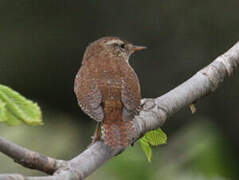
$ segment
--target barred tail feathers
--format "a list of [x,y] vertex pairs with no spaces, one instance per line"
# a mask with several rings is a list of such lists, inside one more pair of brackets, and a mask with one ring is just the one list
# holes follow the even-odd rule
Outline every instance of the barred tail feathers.
[[123,121],[122,118],[122,112],[120,111],[118,115],[117,119],[111,119],[115,117],[109,116],[104,118],[102,128],[102,137],[105,143],[106,144],[112,149],[118,149],[124,148],[128,146],[131,140],[134,136],[136,132],[136,130],[134,126],[133,121]]

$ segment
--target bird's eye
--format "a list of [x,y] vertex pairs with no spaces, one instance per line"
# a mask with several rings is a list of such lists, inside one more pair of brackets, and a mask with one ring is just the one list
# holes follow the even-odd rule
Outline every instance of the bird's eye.
[[125,44],[120,44],[120,48],[124,49],[125,48]]

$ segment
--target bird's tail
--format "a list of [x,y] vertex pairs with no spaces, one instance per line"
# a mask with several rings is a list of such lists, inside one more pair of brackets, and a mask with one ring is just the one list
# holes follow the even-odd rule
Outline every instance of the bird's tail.
[[[135,136],[136,132],[135,125],[134,127],[133,121],[123,121],[122,118],[122,114],[123,113],[119,112],[118,116],[113,116],[115,117],[109,116],[105,116],[103,121],[102,130],[102,137],[105,143],[106,144],[112,149],[121,149],[127,147],[134,136]],[[116,115],[115,112],[114,115]]]

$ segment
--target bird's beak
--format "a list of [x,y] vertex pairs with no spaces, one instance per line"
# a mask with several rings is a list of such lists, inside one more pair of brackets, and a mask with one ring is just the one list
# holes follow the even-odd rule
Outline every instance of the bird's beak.
[[133,45],[132,49],[133,51],[137,51],[142,50],[148,48],[144,46],[141,46]]

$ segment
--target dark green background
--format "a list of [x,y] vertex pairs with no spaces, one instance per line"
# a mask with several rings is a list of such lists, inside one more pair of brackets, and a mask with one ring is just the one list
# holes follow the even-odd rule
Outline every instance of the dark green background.
[[[0,83],[7,85],[20,92],[25,96],[38,102],[42,108],[45,125],[42,127],[30,128],[22,126],[18,127],[8,127],[0,124],[0,135],[45,154],[65,159],[71,158],[86,147],[94,130],[95,122],[82,113],[77,104],[73,91],[73,85],[74,77],[80,66],[85,47],[91,42],[103,36],[119,36],[135,44],[147,46],[149,48],[132,56],[130,61],[138,75],[141,85],[142,97],[155,97],[160,96],[189,78],[200,69],[208,64],[216,57],[224,52],[239,40],[239,0],[210,0],[206,1],[174,0],[132,0],[128,1],[92,0],[83,1],[69,0],[33,0],[0,0]],[[137,147],[129,150],[101,168],[88,179],[96,179],[164,179],[186,178],[197,179],[238,179],[239,142],[238,144],[239,129],[239,74],[235,73],[233,77],[228,80],[213,94],[205,98],[197,104],[197,113],[193,116],[188,109],[183,110],[168,120],[162,129],[170,136],[167,145],[155,149],[152,163],[148,164],[144,156]],[[16,165],[7,158],[0,155],[0,173],[7,172],[22,172],[22,168]],[[198,147],[200,143],[204,144],[203,148]],[[32,174],[30,170],[25,174]],[[172,169],[172,164],[176,170]]]

